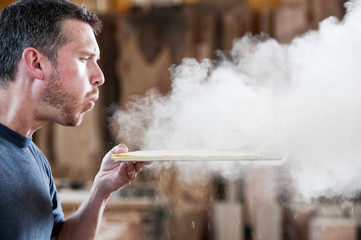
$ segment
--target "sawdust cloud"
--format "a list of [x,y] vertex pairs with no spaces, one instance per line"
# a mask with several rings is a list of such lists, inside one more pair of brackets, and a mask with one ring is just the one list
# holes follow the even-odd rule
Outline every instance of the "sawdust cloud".
[[[136,98],[129,103],[127,110],[118,110],[113,117],[120,126],[119,137],[132,146],[136,146],[142,150],[171,150],[198,149],[237,150],[247,152],[267,152],[280,154],[286,158],[287,171],[297,189],[305,198],[342,195],[353,196],[361,190],[361,175],[359,171],[361,167],[361,34],[361,1],[351,1],[346,3],[347,13],[342,21],[331,17],[320,23],[318,28],[294,39],[290,44],[284,45],[271,38],[248,35],[235,41],[232,50],[226,53],[218,52],[218,58],[214,60],[206,59],[200,62],[193,59],[184,59],[181,64],[170,69],[172,77],[172,92],[166,96],[161,96],[153,90],[149,90],[146,97]],[[202,162],[182,167],[187,178],[195,179],[204,171],[213,170],[228,174],[239,172],[233,163],[218,162],[206,164]]]

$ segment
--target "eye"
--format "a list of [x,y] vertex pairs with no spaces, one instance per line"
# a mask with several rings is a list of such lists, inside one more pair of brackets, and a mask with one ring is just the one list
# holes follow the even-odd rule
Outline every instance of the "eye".
[[91,57],[83,57],[82,56],[81,61],[86,62],[91,59],[89,58]]

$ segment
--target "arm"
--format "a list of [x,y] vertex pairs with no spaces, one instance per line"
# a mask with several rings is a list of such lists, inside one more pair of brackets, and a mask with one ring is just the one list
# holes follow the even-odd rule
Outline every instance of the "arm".
[[80,240],[85,239],[87,240],[94,239],[107,201],[111,193],[135,179],[136,176],[140,171],[144,163],[116,163],[111,159],[111,155],[114,154],[128,151],[127,146],[120,144],[107,153],[104,158],[100,170],[94,180],[93,185],[87,198],[73,215],[66,220],[61,230],[57,239],[75,239]]

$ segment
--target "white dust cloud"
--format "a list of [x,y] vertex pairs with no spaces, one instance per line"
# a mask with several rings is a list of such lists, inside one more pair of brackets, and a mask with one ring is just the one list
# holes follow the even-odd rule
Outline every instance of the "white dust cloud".
[[[126,111],[117,111],[116,120],[120,127],[119,135],[126,143],[144,150],[214,149],[223,150],[238,150],[248,152],[272,152],[280,154],[288,158],[286,164],[295,187],[307,198],[325,195],[330,196],[341,194],[350,196],[361,190],[361,20],[361,1],[352,1],[346,4],[347,12],[345,18],[341,21],[331,17],[320,23],[319,30],[309,32],[303,36],[297,38],[288,45],[281,45],[275,40],[252,36],[247,36],[236,41],[228,57],[222,56],[217,60],[204,60],[200,63],[193,59],[184,59],[181,65],[172,68],[172,92],[167,96],[160,96],[151,90],[146,97],[136,99],[130,103]],[[234,165],[220,162],[207,165],[211,169],[229,172],[235,171]],[[205,163],[193,163],[186,171],[194,169],[204,171]]]

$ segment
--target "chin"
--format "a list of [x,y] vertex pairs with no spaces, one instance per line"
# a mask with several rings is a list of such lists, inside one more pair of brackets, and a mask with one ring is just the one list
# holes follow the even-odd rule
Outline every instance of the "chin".
[[73,126],[80,126],[83,121],[84,117],[84,114],[81,114],[81,115],[77,120]]
[[78,116],[67,116],[66,118],[59,122],[58,123],[63,126],[75,127],[80,126],[83,121],[84,117],[84,114],[86,113],[83,113]]

